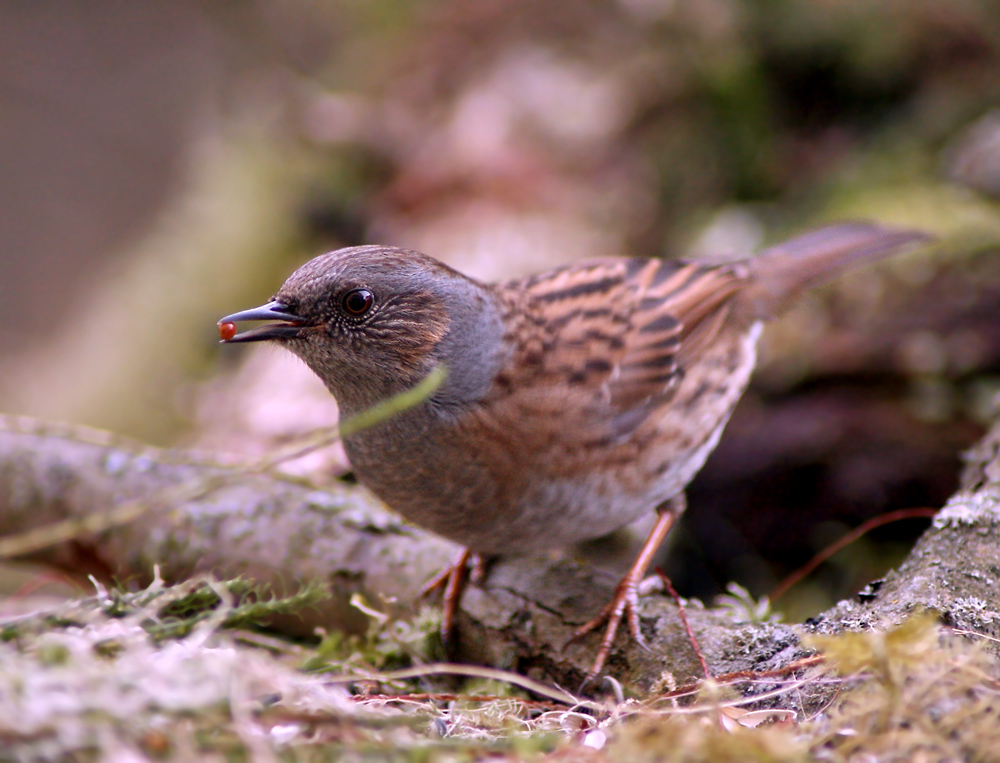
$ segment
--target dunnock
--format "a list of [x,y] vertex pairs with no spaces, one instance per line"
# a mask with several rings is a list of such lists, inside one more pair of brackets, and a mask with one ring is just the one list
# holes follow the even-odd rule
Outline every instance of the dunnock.
[[[599,537],[656,509],[657,523],[610,604],[576,635],[607,625],[592,673],[601,671],[623,616],[639,638],[636,588],[658,546],[684,508],[683,491],[714,448],[752,373],[762,321],[781,311],[798,293],[857,263],[875,260],[927,239],[923,234],[863,222],[820,228],[740,262],[720,264],[642,259],[603,259],[562,267],[543,274],[496,284],[480,283],[417,251],[380,246],[350,247],[317,257],[296,270],[267,305],[222,318],[219,332],[228,343],[275,340],[302,358],[334,395],[345,418],[413,387],[438,365],[446,370],[445,380],[425,402],[345,438],[345,448],[359,480],[405,517],[469,549],[451,569],[444,628],[450,627],[466,563],[471,556],[528,553]],[[262,320],[272,322],[236,335],[234,322]]]

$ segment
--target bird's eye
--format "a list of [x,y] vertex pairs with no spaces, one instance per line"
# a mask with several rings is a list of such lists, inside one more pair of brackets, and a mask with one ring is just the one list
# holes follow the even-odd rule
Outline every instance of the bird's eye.
[[344,310],[350,315],[356,317],[360,317],[369,311],[374,303],[374,295],[368,289],[354,289],[345,295],[342,302]]

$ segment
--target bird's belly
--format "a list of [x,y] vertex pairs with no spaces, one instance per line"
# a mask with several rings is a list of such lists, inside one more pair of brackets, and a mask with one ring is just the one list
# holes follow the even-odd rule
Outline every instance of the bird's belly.
[[417,458],[411,449],[394,454],[383,449],[377,462],[369,462],[362,450],[347,443],[347,450],[359,480],[402,516],[418,525],[482,554],[516,555],[537,552],[604,535],[636,519],[653,507],[646,490],[623,492],[618,472],[596,469],[570,476],[551,477],[544,469],[525,469],[500,475],[493,470],[496,460],[472,449],[450,450],[448,457],[441,457],[437,448],[428,448]]

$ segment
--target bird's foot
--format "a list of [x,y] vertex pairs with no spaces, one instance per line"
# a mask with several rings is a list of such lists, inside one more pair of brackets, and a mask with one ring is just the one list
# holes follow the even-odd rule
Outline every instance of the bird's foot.
[[638,587],[656,552],[676,520],[684,510],[684,494],[679,494],[659,508],[657,519],[633,564],[618,585],[612,599],[597,616],[575,631],[566,646],[606,623],[605,633],[595,660],[584,682],[585,687],[600,673],[611,651],[617,631],[622,619],[626,620],[633,638],[643,649],[649,649],[640,631],[638,611]]
[[591,683],[600,673],[611,651],[619,627],[623,620],[627,622],[631,636],[641,647],[648,648],[645,640],[641,633],[638,612],[638,581],[631,571],[619,582],[614,596],[598,615],[575,631],[567,644],[571,644],[593,631],[605,626],[604,634],[594,662],[587,674],[584,685]]
[[[422,587],[420,594],[422,598],[441,591],[443,604],[440,632],[442,642],[447,650],[453,636],[458,605],[467,579],[474,583],[480,582],[485,577],[485,559],[479,554],[463,549],[453,562],[443,569]],[[470,576],[469,572],[470,563],[472,568]]]

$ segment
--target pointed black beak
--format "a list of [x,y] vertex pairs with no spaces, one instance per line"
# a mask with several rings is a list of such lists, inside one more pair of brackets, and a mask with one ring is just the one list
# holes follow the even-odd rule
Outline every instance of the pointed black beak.
[[[300,317],[288,311],[287,305],[275,300],[262,306],[228,315],[218,322],[223,343],[236,343],[298,337],[302,329],[306,324]],[[223,328],[224,324],[234,324],[243,321],[280,321],[276,323],[271,323],[227,337]]]

